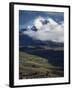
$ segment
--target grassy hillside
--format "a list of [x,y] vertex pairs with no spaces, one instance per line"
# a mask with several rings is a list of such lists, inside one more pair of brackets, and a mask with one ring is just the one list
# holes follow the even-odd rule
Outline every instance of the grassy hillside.
[[60,67],[51,65],[48,61],[47,59],[39,57],[39,56],[29,54],[24,52],[20,52],[19,55],[19,79],[23,79],[36,78],[44,78],[48,77],[46,78],[50,77],[48,78],[53,77],[63,77],[64,73],[63,75],[63,71]]

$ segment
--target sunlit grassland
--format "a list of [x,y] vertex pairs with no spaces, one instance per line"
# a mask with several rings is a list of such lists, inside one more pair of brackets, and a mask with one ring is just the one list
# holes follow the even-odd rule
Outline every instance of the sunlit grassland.
[[19,52],[19,79],[25,79],[38,78],[44,78],[57,77],[63,77],[64,76],[63,71],[60,67],[51,65],[48,61],[49,60],[38,56],[29,54],[25,52]]

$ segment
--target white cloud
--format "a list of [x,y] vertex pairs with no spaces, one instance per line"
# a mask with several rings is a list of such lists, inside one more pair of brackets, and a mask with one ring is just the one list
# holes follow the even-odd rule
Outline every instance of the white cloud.
[[43,25],[40,20],[44,20],[44,18],[40,17],[38,17],[38,18],[34,20],[34,24],[38,30],[37,31],[27,30],[29,31],[24,31],[23,33],[34,39],[44,41],[48,41],[49,40],[57,42],[64,42],[64,27],[61,25],[60,25],[52,19],[50,17],[48,20],[49,22],[47,24]]
[[39,29],[42,27],[42,22],[40,21],[44,21],[44,18],[40,16],[38,17],[34,20],[34,24],[38,30]]

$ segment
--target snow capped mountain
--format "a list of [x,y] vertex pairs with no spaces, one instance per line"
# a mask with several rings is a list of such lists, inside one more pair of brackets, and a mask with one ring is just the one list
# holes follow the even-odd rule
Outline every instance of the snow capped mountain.
[[37,27],[33,25],[31,28],[31,30],[36,31],[39,29],[35,28]]
[[51,18],[48,18],[48,20],[50,23],[50,24],[54,25],[58,25],[58,23]]
[[61,24],[57,23],[56,21],[51,18],[45,18],[40,16],[36,18],[33,20],[33,21],[32,25],[27,26],[26,30],[24,31],[23,32],[24,35],[28,35],[30,37],[35,40],[48,41],[58,42],[62,42],[63,44],[64,40],[64,24],[63,26],[64,22],[61,22]]
[[44,21],[44,18],[40,16],[38,17],[34,20],[34,24],[38,30],[39,29],[41,28],[43,24],[42,25],[42,21]]

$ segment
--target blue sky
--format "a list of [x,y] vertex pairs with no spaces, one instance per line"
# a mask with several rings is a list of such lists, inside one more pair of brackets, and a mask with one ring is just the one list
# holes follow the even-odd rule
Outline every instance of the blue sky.
[[39,11],[30,11],[20,10],[19,13],[19,28],[22,28],[22,26],[26,27],[28,25],[32,24],[32,21],[39,16],[40,16],[47,18],[45,17],[49,18],[48,17],[52,18],[57,22],[64,21],[64,13],[62,12],[49,12],[41,11],[43,12]]

